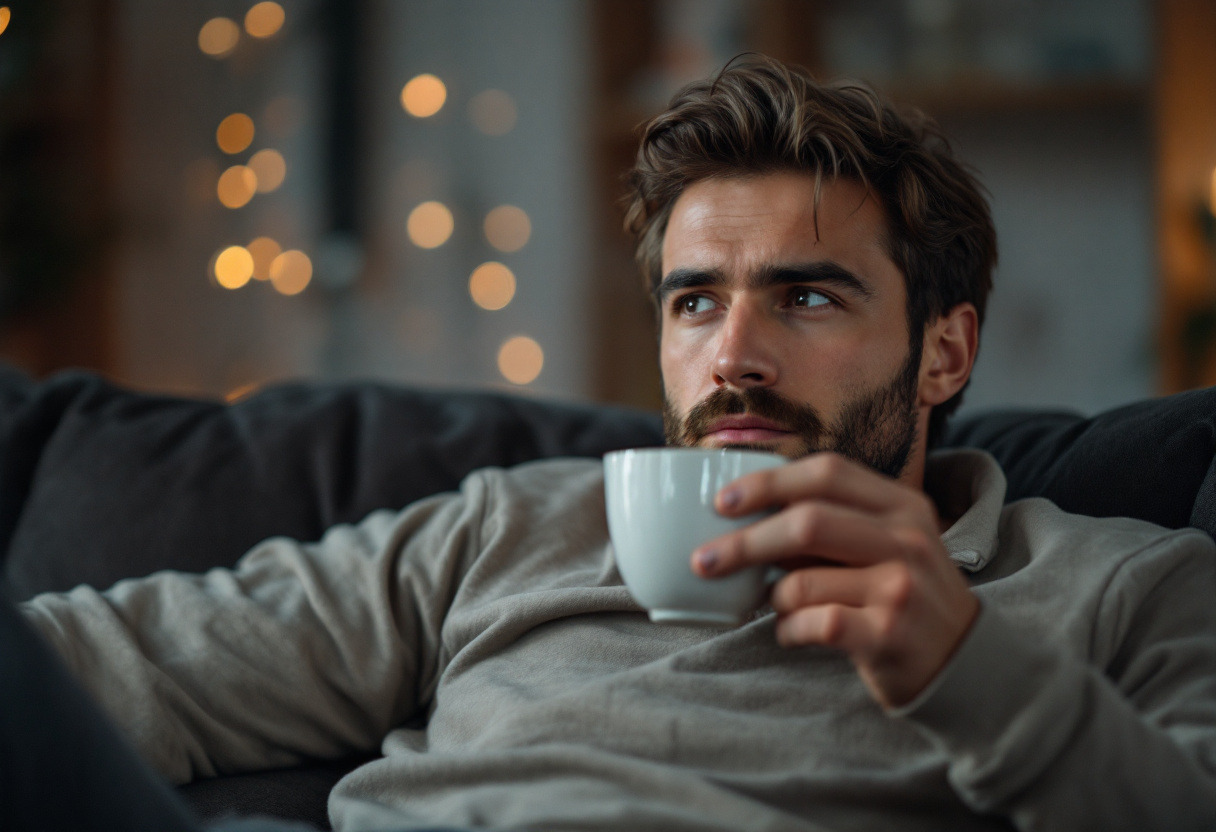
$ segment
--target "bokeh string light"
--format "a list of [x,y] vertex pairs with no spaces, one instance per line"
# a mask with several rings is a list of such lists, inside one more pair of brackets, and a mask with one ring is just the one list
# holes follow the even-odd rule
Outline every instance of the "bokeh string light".
[[3,34],[6,29],[7,29],[11,19],[11,11],[9,7],[5,6],[0,6],[0,34]]
[[[313,278],[313,262],[303,250],[287,249],[270,236],[257,236],[245,246],[230,245],[212,257],[211,275],[219,286],[232,290],[247,286],[251,281],[268,282],[280,295],[295,296],[306,290]],[[231,165],[219,175],[216,192],[222,205],[232,209],[246,206],[256,193],[270,193],[283,186],[288,164],[279,150],[265,147],[253,153],[245,165]],[[240,46],[242,35],[258,40],[274,37],[285,26],[286,14],[278,2],[259,2],[250,7],[244,17],[244,30],[230,18],[218,17],[207,21],[199,31],[198,42],[201,52],[216,59],[226,58]],[[504,263],[487,260],[471,272],[467,287],[472,301],[483,310],[502,310],[514,300],[518,286],[514,272]],[[486,89],[467,102],[467,116],[473,128],[488,136],[503,136],[515,128],[519,116],[514,97],[501,90]],[[545,360],[544,351],[533,337],[518,334],[502,343],[496,355],[498,372],[513,385],[529,385],[541,375]],[[434,199],[417,205],[408,215],[406,230],[411,243],[423,249],[436,249],[451,240],[456,225],[451,208]],[[501,205],[488,212],[482,225],[486,241],[496,250],[507,253],[519,251],[529,242],[532,230],[529,214],[515,205]],[[426,72],[413,77],[401,88],[400,103],[406,114],[424,120],[441,112],[449,99],[448,86],[437,76]],[[245,113],[233,113],[222,121],[216,132],[216,144],[224,154],[235,155],[251,149],[257,132],[253,120]],[[300,121],[299,104],[294,99],[278,98],[265,105],[260,124],[270,135],[285,138]],[[0,32],[7,23],[7,10],[0,6]],[[414,337],[423,329],[416,320],[409,328]],[[437,322],[428,315],[426,324],[433,327]]]
[[231,19],[224,17],[218,17],[207,21],[199,31],[198,44],[201,51],[208,56],[218,59],[225,58],[235,50],[240,38],[240,27]]
[[[501,310],[511,303],[516,293],[516,278],[511,269],[501,262],[489,261],[478,266],[470,276],[468,286],[470,297],[478,307],[491,311]],[[517,252],[528,243],[532,231],[530,218],[524,210],[514,205],[501,205],[488,212],[483,223],[485,238],[492,247],[504,253]],[[534,338],[522,335],[511,338],[501,345],[497,355],[497,366],[503,377],[517,386],[530,384],[540,375],[544,364],[543,350]],[[474,128],[489,136],[503,136],[515,127],[518,115],[514,99],[504,91],[492,89],[477,94],[468,103],[468,116]],[[429,201],[416,206],[409,214],[406,225],[409,240],[423,249],[437,248],[447,242],[455,229],[451,210],[438,201]],[[401,90],[401,105],[408,114],[421,119],[436,115],[447,102],[447,89],[442,80],[432,74],[422,74],[411,79]]]
[[[246,246],[227,246],[213,257],[209,272],[218,285],[227,289],[241,288],[253,280],[269,282],[278,293],[289,296],[301,293],[310,284],[313,273],[312,261],[305,252],[295,249],[285,251],[276,239],[258,235]],[[271,193],[283,185],[287,172],[287,164],[281,152],[272,148],[264,148],[252,154],[247,164],[230,166],[215,178],[215,193],[222,205],[231,209],[243,208],[257,193]],[[228,17],[215,17],[203,24],[198,33],[198,47],[204,54],[217,59],[227,58],[239,47],[242,34],[241,26]],[[227,155],[243,153],[252,146],[256,132],[253,119],[244,113],[233,113],[221,121],[214,135],[218,148]],[[260,40],[271,38],[280,32],[286,23],[286,12],[278,2],[256,2],[244,15],[244,31],[249,37]],[[271,133],[283,139],[294,131],[300,120],[299,101],[281,96],[269,102],[262,111]],[[188,179],[192,182],[213,163],[205,159],[206,165],[196,165]]]
[[308,286],[312,278],[313,268],[310,258],[303,252],[298,250],[287,250],[275,257],[270,266],[270,279],[275,289],[281,294],[289,296],[299,294]]
[[491,261],[477,267],[470,276],[469,285],[470,296],[479,307],[491,311],[495,311],[505,308],[515,296],[516,280],[512,271],[501,262]]
[[512,383],[519,385],[529,384],[539,376],[543,368],[544,360],[543,350],[534,339],[523,335],[510,338],[500,348],[497,358],[498,367],[503,377]]
[[231,155],[244,151],[252,144],[255,134],[255,126],[252,118],[243,113],[233,113],[222,120],[216,131],[216,143],[223,152]]
[[257,177],[257,193],[268,193],[276,190],[283,184],[287,171],[286,163],[281,153],[273,149],[263,149],[253,154],[249,161],[248,166]]
[[218,253],[214,259],[213,272],[216,281],[221,287],[231,290],[239,289],[248,283],[254,272],[254,259],[248,250],[240,246],[230,246]]
[[249,9],[245,17],[245,31],[254,38],[263,39],[271,37],[281,29],[285,21],[285,13],[282,7],[276,2],[259,2]]
[[421,204],[412,210],[407,219],[407,233],[411,241],[420,248],[431,249],[441,246],[449,239],[454,229],[454,221],[451,211],[442,203],[435,201],[429,201]]
[[491,210],[487,215],[484,222],[484,232],[490,245],[502,252],[516,252],[528,242],[531,232],[531,222],[526,212],[516,206],[502,205]]
[[401,103],[407,113],[418,118],[431,117],[440,111],[446,102],[447,94],[446,86],[440,78],[428,73],[416,76],[406,83],[401,92]]
[[243,165],[231,166],[221,174],[217,186],[217,194],[221,204],[230,209],[238,209],[245,206],[252,198],[256,192],[258,184],[256,175],[252,169]]

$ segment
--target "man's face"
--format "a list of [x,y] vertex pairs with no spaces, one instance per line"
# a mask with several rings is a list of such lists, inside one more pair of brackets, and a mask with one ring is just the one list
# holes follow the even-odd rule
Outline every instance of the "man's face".
[[904,277],[884,247],[885,218],[881,208],[858,183],[841,179],[824,182],[816,210],[813,177],[795,172],[702,181],[689,186],[673,206],[662,249],[661,318],[661,363],[665,392],[665,426],[669,443],[681,445],[755,447],[795,457],[819,450],[835,450],[892,476],[902,474],[916,441],[920,352],[909,347]]

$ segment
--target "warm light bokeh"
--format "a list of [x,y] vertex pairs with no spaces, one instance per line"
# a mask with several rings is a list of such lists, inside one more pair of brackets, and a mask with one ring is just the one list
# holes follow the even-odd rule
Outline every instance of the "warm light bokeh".
[[270,271],[273,261],[282,253],[282,249],[278,242],[268,237],[263,236],[253,239],[246,248],[250,253],[253,259],[253,268],[252,277],[257,280],[265,281],[270,279],[271,275]]
[[282,294],[290,296],[298,294],[304,290],[311,281],[313,270],[311,260],[304,252],[297,250],[289,250],[283,252],[274,259],[270,268],[270,278],[275,289]]
[[216,131],[216,138],[217,144],[222,151],[229,154],[239,153],[248,148],[254,139],[255,129],[253,120],[247,115],[243,113],[233,113],[222,120]]
[[2,34],[8,27],[11,17],[11,12],[8,6],[0,6],[0,34]]
[[543,367],[544,360],[543,351],[536,341],[526,336],[516,336],[507,340],[499,350],[497,361],[499,370],[506,379],[514,384],[523,385],[529,384],[538,377]]
[[509,268],[502,263],[491,261],[478,266],[472,273],[469,283],[469,291],[474,302],[481,308],[492,311],[499,310],[507,306],[514,297],[516,286],[515,276]]
[[484,232],[489,243],[495,248],[504,252],[516,252],[529,241],[531,230],[530,218],[522,209],[508,204],[492,209],[487,215],[484,222]]
[[454,231],[454,221],[451,212],[444,204],[436,201],[429,201],[421,204],[411,211],[407,221],[407,232],[410,239],[417,246],[427,249],[435,248],[445,243]]
[[228,289],[239,289],[248,283],[252,276],[254,269],[254,258],[246,248],[239,246],[231,246],[221,251],[215,258],[213,273],[218,284],[222,287]]
[[446,86],[439,78],[431,74],[421,74],[412,79],[402,88],[401,101],[404,108],[410,115],[420,118],[430,117],[438,112],[444,105],[447,95]]
[[472,98],[468,106],[469,117],[476,128],[482,133],[493,136],[500,136],[512,131],[517,121],[517,109],[513,97],[501,90],[491,89],[482,92]]
[[262,193],[272,192],[281,186],[286,176],[286,163],[281,153],[273,149],[264,149],[255,153],[250,159],[248,166],[255,174],[257,178],[257,192]]
[[225,17],[217,17],[208,21],[201,27],[198,37],[198,44],[201,51],[214,58],[223,58],[230,54],[236,48],[240,35],[240,28],[234,21]]
[[226,207],[232,209],[241,208],[249,202],[257,191],[257,177],[253,170],[243,165],[237,165],[229,168],[222,173],[217,184],[217,194],[220,202]]
[[285,13],[282,7],[276,2],[259,2],[249,9],[245,17],[245,29],[252,36],[259,39],[271,37],[279,31],[285,22]]

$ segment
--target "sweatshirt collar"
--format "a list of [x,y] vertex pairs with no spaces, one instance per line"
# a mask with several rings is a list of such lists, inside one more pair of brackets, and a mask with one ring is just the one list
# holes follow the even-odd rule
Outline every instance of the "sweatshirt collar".
[[952,561],[967,572],[976,572],[984,568],[992,559],[996,551],[1000,515],[1003,508],[1007,482],[996,460],[986,452],[975,450],[951,450],[931,453],[926,462],[925,491],[934,501],[943,517],[957,518],[941,537]]

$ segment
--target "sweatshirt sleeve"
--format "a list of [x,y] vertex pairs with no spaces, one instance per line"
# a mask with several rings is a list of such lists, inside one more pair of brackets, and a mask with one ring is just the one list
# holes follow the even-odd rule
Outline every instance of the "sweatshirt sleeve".
[[949,756],[949,778],[955,791],[975,812],[1004,814],[1021,830],[1170,830],[1216,830],[1216,561],[1207,535],[1192,531],[1168,536],[1123,562],[1102,596],[1091,646],[1099,666],[1055,643],[1028,639],[997,609],[986,606],[950,664],[920,697],[893,715],[907,719]]
[[176,784],[203,777],[283,766],[375,748],[387,732],[424,706],[434,687],[440,648],[440,628],[462,570],[473,556],[484,502],[483,482],[475,475],[465,482],[462,494],[431,497],[400,512],[377,511],[357,525],[334,526],[319,542],[306,544],[276,537],[250,550],[233,569],[215,569],[201,575],[166,572],[119,583],[103,593],[83,585],[65,594],[42,594],[21,606],[28,620],[53,644],[75,675],[125,731],[149,762]]

